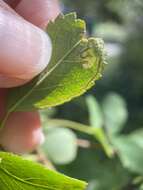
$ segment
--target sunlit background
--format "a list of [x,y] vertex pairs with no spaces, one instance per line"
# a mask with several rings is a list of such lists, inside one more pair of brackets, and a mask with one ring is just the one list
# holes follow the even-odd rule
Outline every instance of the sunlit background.
[[[105,42],[105,47],[108,55],[107,60],[108,64],[105,69],[102,79],[96,82],[96,85],[84,95],[71,101],[61,106],[42,112],[42,116],[46,140],[41,149],[48,158],[55,169],[63,173],[72,177],[88,181],[89,183],[88,190],[143,190],[143,176],[143,89],[143,0],[64,0],[60,2],[64,13],[75,11],[79,17],[85,20],[87,24],[88,35],[103,38]],[[88,127],[100,128],[99,133],[97,132],[95,136],[89,135],[84,131],[80,133],[81,124],[84,124],[83,128]]]

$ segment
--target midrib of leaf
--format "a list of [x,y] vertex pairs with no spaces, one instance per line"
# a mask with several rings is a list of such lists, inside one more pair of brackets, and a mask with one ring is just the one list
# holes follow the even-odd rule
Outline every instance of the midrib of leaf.
[[81,40],[79,41],[65,54],[52,68],[44,75],[43,74],[43,78],[42,76],[41,78],[31,89],[25,96],[22,96],[24,97],[20,99],[10,110],[10,112],[13,112],[20,103],[26,99],[24,98],[26,98],[31,94],[35,87],[39,86],[55,69],[62,63],[65,58],[69,56],[72,52],[81,42]]
[[35,86],[37,86],[41,84],[41,81],[42,83],[44,79],[48,77],[48,75],[52,73],[64,60],[64,59],[70,55],[77,46],[81,43],[82,39],[78,41],[65,55],[48,71],[50,72],[48,72],[37,82]]
[[32,93],[35,88],[36,87],[40,85],[55,69],[64,61],[64,59],[70,55],[76,47],[79,47],[77,46],[81,43],[82,39],[80,40],[66,53],[53,67],[44,75],[43,76],[31,89],[31,90],[28,91],[27,94],[24,95],[20,100],[16,102],[16,104],[11,107],[8,111],[1,123],[0,125],[0,129],[4,127],[6,121],[9,116],[9,115],[11,112],[15,112],[14,111],[26,98]]
[[14,175],[7,170],[1,166],[2,167],[0,167],[3,172],[7,175],[15,180],[16,180],[22,183],[36,187],[38,187],[46,189],[57,190],[57,188],[49,187],[44,185],[36,184],[26,181]]

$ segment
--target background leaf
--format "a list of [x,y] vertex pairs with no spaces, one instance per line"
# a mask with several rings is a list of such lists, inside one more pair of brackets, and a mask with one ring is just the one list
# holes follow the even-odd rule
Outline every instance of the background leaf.
[[103,127],[104,120],[102,111],[100,107],[100,106],[95,98],[96,97],[91,96],[89,96],[86,98],[87,106],[88,104],[89,118],[91,127],[94,127],[93,132],[94,130],[94,137],[100,142],[104,149],[106,153],[109,157],[112,157],[113,154],[113,150],[107,138],[107,135],[106,135],[104,130]]
[[121,96],[115,93],[110,93],[104,98],[103,103],[103,108],[105,119],[105,124],[107,128],[109,134],[116,134],[120,132],[126,122],[128,117],[128,113],[125,101],[124,100]]
[[44,152],[47,157],[56,164],[67,164],[71,162],[76,158],[77,152],[77,139],[75,133],[73,133],[70,129],[60,128],[52,128],[52,126],[49,130],[49,127],[45,132],[45,129],[44,128],[45,134],[45,141],[41,148]]
[[119,160],[117,159],[108,159],[99,149],[95,149],[91,148],[92,149],[79,149],[79,153],[78,156],[74,162],[73,162],[69,165],[62,166],[58,166],[59,171],[64,172],[65,174],[69,173],[71,176],[75,176],[77,178],[81,178],[90,182],[89,183],[87,190],[123,190],[123,187],[128,183],[130,179],[128,173],[122,166]]
[[8,153],[0,152],[0,160],[1,158],[0,167],[0,186],[1,190],[46,190],[44,189],[51,190],[81,190],[85,189],[86,183],[85,183],[81,181],[70,178],[56,172],[49,170],[45,168],[41,165],[33,162],[31,161],[25,160],[22,158]]
[[87,96],[86,98],[87,106],[88,106],[89,118],[91,126],[94,127],[98,128],[103,127],[104,121],[103,114],[100,106],[97,101],[95,97],[90,95],[91,96]]
[[129,135],[126,135],[114,138],[113,142],[115,147],[116,147],[117,151],[118,154],[120,158],[122,163],[124,166],[125,167],[132,172],[138,173],[142,175],[143,175],[143,140],[143,130],[139,130],[135,132],[134,132]]
[[143,184],[142,184],[139,189],[139,190],[143,190]]

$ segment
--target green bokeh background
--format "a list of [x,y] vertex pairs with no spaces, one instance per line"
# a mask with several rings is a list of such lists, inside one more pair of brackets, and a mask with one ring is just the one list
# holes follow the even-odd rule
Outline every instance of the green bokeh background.
[[[89,116],[85,98],[89,95],[93,95],[97,100],[100,105],[104,98],[110,93],[115,93],[121,96],[126,103],[128,112],[128,119],[122,128],[121,135],[128,135],[138,129],[142,129],[143,125],[143,1],[141,0],[62,0],[61,4],[64,13],[75,11],[77,12],[79,18],[85,19],[87,23],[88,35],[90,35],[103,38],[105,42],[105,47],[108,54],[107,60],[108,64],[101,80],[97,81],[96,85],[84,95],[52,110],[51,118],[59,118],[71,120],[85,124],[89,124]],[[59,171],[76,178],[85,180],[89,182],[88,190],[141,190],[142,187],[140,186],[143,182],[143,176],[138,172],[133,172],[125,167],[123,163],[120,162],[118,156],[116,156],[112,159],[107,158],[107,157],[101,148],[79,148],[77,156],[75,160],[68,164],[54,164]],[[93,138],[82,133],[76,132],[77,138],[93,141]],[[137,162],[142,157],[143,151],[143,145],[142,148],[139,152],[136,148],[132,150],[134,153],[139,155],[135,162]],[[143,171],[143,159],[140,165]],[[143,136],[141,136],[140,141],[143,141]],[[109,107],[109,113],[110,111],[110,105]],[[130,152],[128,156],[130,157]]]

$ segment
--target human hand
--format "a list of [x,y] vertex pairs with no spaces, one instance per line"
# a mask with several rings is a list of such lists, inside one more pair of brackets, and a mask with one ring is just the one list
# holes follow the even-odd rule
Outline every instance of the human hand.
[[[8,89],[7,88],[17,86],[24,84],[30,80],[42,71],[47,65],[50,59],[51,55],[51,43],[49,38],[42,29],[48,24],[49,20],[54,20],[60,11],[58,1],[59,0],[0,0],[0,89],[0,117],[2,118],[5,113],[6,97],[8,93]],[[0,130],[0,144],[5,150],[10,151],[16,153],[24,153],[32,150],[39,144],[43,141],[44,137],[41,129],[41,125],[39,115],[37,112],[17,112],[11,114],[8,119],[4,128]]]

